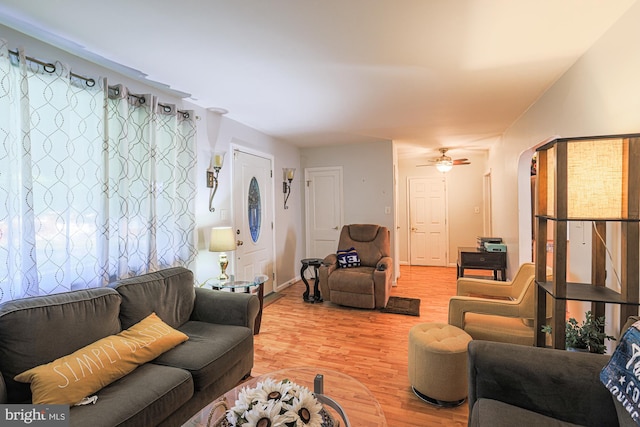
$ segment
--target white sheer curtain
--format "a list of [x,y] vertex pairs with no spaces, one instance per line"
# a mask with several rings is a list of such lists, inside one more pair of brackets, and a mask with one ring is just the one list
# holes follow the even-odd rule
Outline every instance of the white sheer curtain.
[[149,94],[140,99],[126,95],[126,88],[120,88],[121,97],[111,98],[105,78],[91,88],[84,80],[72,78],[65,64],[55,63],[55,72],[51,73],[27,60],[21,50],[17,59],[10,54],[6,41],[0,40],[0,302],[22,297],[104,285],[115,279],[177,265],[190,266],[195,258],[194,219],[195,122],[192,112],[177,113],[174,106],[159,107],[157,99]]
[[138,274],[168,266],[183,265],[182,260],[194,261],[196,251],[192,241],[195,224],[193,201],[195,186],[192,173],[195,168],[195,153],[194,148],[195,126],[190,113],[176,113],[174,105],[159,105],[157,97],[147,94],[142,95],[130,94],[121,85],[109,88],[108,110],[109,170],[109,191],[106,195],[109,206],[109,272],[119,278],[132,274]]

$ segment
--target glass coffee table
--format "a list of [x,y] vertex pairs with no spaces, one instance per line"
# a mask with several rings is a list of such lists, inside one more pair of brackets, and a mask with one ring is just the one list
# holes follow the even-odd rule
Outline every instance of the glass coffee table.
[[[234,406],[238,394],[245,387],[252,388],[269,377],[277,381],[287,379],[314,392],[314,381],[317,374],[323,375],[323,394],[339,404],[348,419],[350,426],[355,427],[369,426],[374,427],[386,427],[387,423],[382,408],[374,396],[364,385],[354,378],[339,372],[322,368],[308,367],[301,367],[280,370],[247,380],[204,408],[182,427],[206,427],[211,410],[216,401],[225,398],[230,408]],[[340,427],[344,427],[345,423],[338,412],[325,403],[324,408],[334,419],[339,421]],[[217,414],[222,413],[222,409],[218,409]]]

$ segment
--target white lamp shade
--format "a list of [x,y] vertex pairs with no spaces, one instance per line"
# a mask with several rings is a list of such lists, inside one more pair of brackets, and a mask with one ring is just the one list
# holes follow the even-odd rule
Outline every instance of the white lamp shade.
[[623,143],[621,139],[611,140],[576,142],[568,146],[568,187],[571,191],[568,200],[568,216],[573,217],[612,218],[619,218],[623,216],[623,166],[624,162],[623,151]]
[[[626,144],[622,138],[613,139],[581,140],[564,142],[567,146],[566,180],[567,202],[567,217],[574,219],[608,219],[625,217],[625,165],[628,159]],[[555,171],[558,167],[556,146],[547,150],[547,215],[552,216],[560,215],[554,203],[556,183]]]
[[232,251],[236,249],[236,240],[234,232],[231,227],[215,227],[211,229],[210,238],[209,251],[214,252],[219,252]]

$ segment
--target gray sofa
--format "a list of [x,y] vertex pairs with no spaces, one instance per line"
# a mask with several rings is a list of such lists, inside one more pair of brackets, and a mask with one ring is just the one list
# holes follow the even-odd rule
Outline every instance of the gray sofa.
[[486,341],[474,340],[469,343],[468,353],[469,373],[469,425],[497,427],[516,426],[587,426],[602,427],[623,425],[627,420],[618,421],[617,410],[612,396],[599,379],[599,373],[609,360],[609,355],[574,352]]
[[96,404],[70,407],[70,422],[72,426],[179,426],[211,401],[235,385],[250,372],[253,366],[253,324],[259,309],[259,301],[255,295],[216,291],[194,287],[193,273],[185,268],[176,267],[119,281],[106,288],[97,288],[15,300],[0,305],[0,403],[31,403],[29,384],[15,382],[14,376],[32,367],[44,364],[71,353],[104,337],[119,333],[154,312],[167,324],[189,336],[188,340],[95,393],[98,397]]

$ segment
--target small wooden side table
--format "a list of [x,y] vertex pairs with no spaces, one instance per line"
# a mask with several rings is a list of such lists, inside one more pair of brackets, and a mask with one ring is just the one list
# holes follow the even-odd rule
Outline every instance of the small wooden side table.
[[471,269],[492,270],[493,274],[494,280],[498,280],[498,272],[502,273],[500,279],[506,281],[507,253],[505,252],[491,252],[478,250],[477,248],[471,247],[458,247],[457,273],[457,277],[464,277],[464,272],[465,268]]
[[[305,284],[306,290],[303,295],[303,301],[310,303],[319,303],[323,302],[319,289],[319,268],[322,264],[323,259],[317,258],[307,258],[301,260],[302,266],[300,273],[302,280]],[[315,276],[314,290],[314,294],[310,296],[310,287],[308,282],[304,274],[309,267],[313,267]]]
[[222,281],[217,280],[207,284],[210,287],[215,290],[219,290],[228,289],[232,292],[236,292],[236,289],[244,289],[244,293],[250,293],[252,287],[257,287],[257,294],[260,304],[259,312],[255,320],[254,329],[254,335],[258,334],[260,330],[264,299],[264,284],[266,276],[259,276],[253,281],[244,281],[236,280],[232,277],[230,280]]

